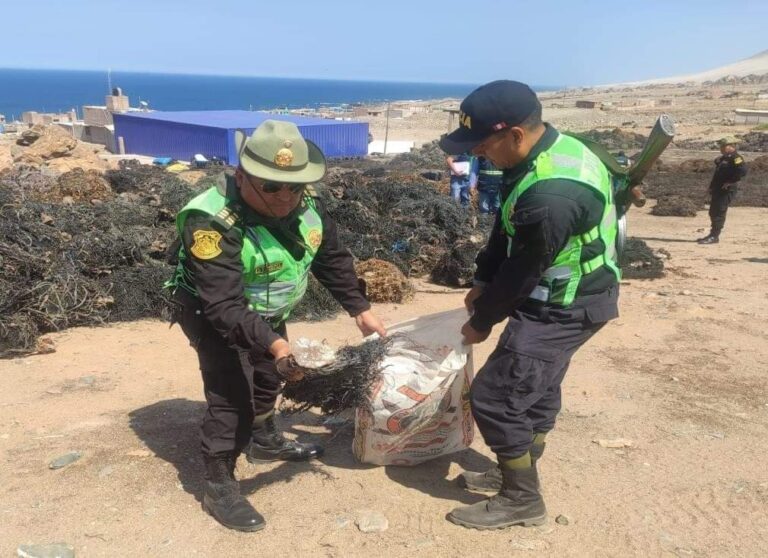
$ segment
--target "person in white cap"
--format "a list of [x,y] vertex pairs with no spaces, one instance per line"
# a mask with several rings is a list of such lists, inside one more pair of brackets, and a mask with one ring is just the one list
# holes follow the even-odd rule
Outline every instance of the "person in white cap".
[[177,215],[177,227],[181,244],[176,272],[167,285],[179,305],[177,320],[198,354],[207,405],[201,431],[203,457],[205,464],[203,507],[225,527],[249,532],[264,528],[264,519],[241,494],[234,476],[235,462],[242,451],[251,463],[277,460],[300,461],[322,456],[322,446],[285,439],[275,424],[274,407],[284,381],[299,381],[303,373],[293,357],[287,339],[285,321],[305,294],[310,271],[353,318],[363,335],[387,333],[382,323],[371,311],[362,286],[355,273],[351,254],[339,243],[336,226],[309,185],[322,179],[326,171],[326,160],[318,147],[303,138],[295,124],[267,119],[247,138],[238,131],[239,165],[235,173],[193,199]]

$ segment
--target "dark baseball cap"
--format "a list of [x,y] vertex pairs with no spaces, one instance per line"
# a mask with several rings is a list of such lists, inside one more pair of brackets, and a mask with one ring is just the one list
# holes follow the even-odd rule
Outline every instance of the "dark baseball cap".
[[516,81],[506,80],[497,80],[481,86],[467,96],[460,105],[459,128],[441,138],[439,145],[446,153],[454,155],[469,152],[489,136],[504,129],[518,125],[527,119],[540,105],[536,95],[528,85]]

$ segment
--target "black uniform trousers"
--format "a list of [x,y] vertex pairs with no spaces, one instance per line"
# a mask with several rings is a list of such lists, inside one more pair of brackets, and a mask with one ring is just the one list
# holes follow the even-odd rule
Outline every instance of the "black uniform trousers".
[[[232,453],[239,454],[250,440],[254,416],[263,415],[273,410],[283,384],[277,373],[273,357],[269,352],[259,355],[231,348],[205,317],[196,298],[182,295],[183,303],[178,312],[176,319],[180,324],[191,345],[197,352],[202,375],[207,406],[201,429],[201,445],[203,453],[212,456]],[[274,329],[281,336],[286,337],[285,324]]]
[[715,236],[719,236],[724,226],[729,205],[733,202],[737,193],[737,187],[732,185],[729,189],[725,190],[719,187],[711,190],[711,197],[709,210],[709,214],[711,222],[711,234]]
[[479,371],[471,386],[471,408],[478,427],[487,445],[503,460],[520,457],[530,449],[534,434],[552,430],[561,407],[561,384],[574,353],[602,327],[606,321],[617,316],[616,303],[619,287],[612,287],[611,292],[599,297],[601,304],[593,307],[575,307],[564,309],[541,305],[528,305],[514,312],[489,359]]

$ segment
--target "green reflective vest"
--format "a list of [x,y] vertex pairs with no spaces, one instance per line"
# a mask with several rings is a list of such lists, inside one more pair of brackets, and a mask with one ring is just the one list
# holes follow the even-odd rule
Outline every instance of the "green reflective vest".
[[[564,179],[573,181],[595,191],[605,203],[601,223],[585,233],[571,237],[565,247],[558,253],[550,267],[543,273],[541,281],[529,297],[542,302],[568,307],[573,303],[582,277],[595,271],[605,265],[620,279],[616,250],[616,240],[618,232],[618,224],[610,174],[599,158],[578,140],[560,133],[554,144],[536,158],[532,168],[515,187],[503,203],[501,214],[503,227],[509,238],[509,246],[515,233],[512,217],[517,200],[531,187],[541,180]],[[585,260],[582,256],[582,247],[602,239],[604,248],[598,256]]]
[[[296,260],[263,225],[245,226],[227,208],[227,198],[220,193],[216,187],[212,187],[189,202],[177,215],[176,222],[178,233],[182,235],[185,222],[191,211],[199,211],[218,218],[228,226],[237,228],[243,237],[241,256],[243,269],[244,294],[248,301],[249,308],[271,323],[279,323],[285,321],[306,292],[310,267],[322,240],[322,220],[316,208],[314,199],[308,195],[302,201],[299,218],[299,231],[305,250],[301,260]],[[188,276],[184,263],[187,256],[182,245],[179,252],[179,263],[173,278],[165,285],[170,288],[180,286],[195,294],[193,283]]]

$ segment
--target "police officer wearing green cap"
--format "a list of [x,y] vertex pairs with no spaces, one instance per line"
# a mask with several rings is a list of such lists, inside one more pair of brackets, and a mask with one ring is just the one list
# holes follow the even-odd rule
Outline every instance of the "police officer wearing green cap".
[[724,226],[728,209],[737,194],[737,183],[747,174],[747,167],[742,156],[737,153],[736,146],[740,140],[734,136],[727,136],[717,141],[722,155],[715,159],[715,171],[709,187],[710,197],[709,217],[711,221],[711,229],[708,235],[696,241],[700,244],[715,244],[719,242],[719,237]]
[[354,319],[363,335],[387,333],[382,323],[371,311],[355,273],[351,254],[339,243],[336,226],[309,185],[321,180],[326,171],[326,160],[318,147],[302,137],[294,123],[266,120],[247,138],[240,132],[235,135],[240,152],[238,169],[218,184],[194,198],[177,215],[177,227],[181,243],[177,270],[167,285],[179,305],[176,318],[199,357],[207,406],[201,430],[203,460],[205,465],[203,507],[225,527],[249,532],[264,528],[264,519],[241,494],[234,473],[236,461],[242,451],[252,464],[277,460],[300,461],[322,456],[322,446],[285,439],[275,424],[274,407],[284,381],[300,380],[303,373],[293,357],[287,339],[285,322],[305,293],[310,271]]
[[542,108],[535,94],[527,85],[513,81],[494,81],[475,90],[461,104],[459,129],[441,139],[441,147],[448,153],[470,152],[489,160],[503,172],[500,211],[486,247],[477,255],[475,283],[464,300],[472,315],[462,330],[467,345],[483,342],[497,323],[509,319],[496,347],[472,383],[470,397],[473,415],[483,438],[497,456],[498,466],[486,472],[464,472],[459,479],[467,489],[497,493],[488,500],[453,510],[447,518],[454,523],[470,528],[492,529],[518,525],[538,525],[545,521],[546,510],[540,490],[537,465],[544,451],[546,434],[552,429],[561,406],[561,383],[574,353],[610,320],[617,317],[619,271],[616,258],[615,243],[618,228],[610,176],[604,165],[585,145],[542,121]]

